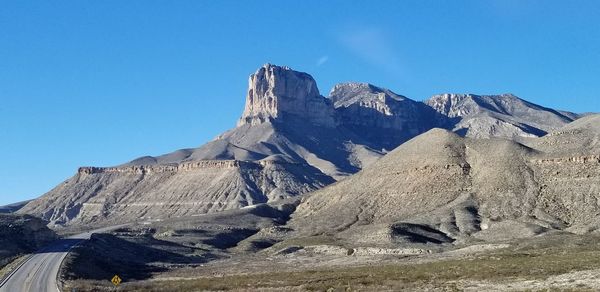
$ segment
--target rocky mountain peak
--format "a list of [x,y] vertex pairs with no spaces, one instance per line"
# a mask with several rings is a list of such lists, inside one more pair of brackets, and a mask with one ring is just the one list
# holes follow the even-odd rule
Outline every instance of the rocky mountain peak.
[[397,94],[390,90],[367,83],[358,83],[350,82],[335,85],[330,94],[330,98],[334,104],[339,124],[361,136],[371,141],[377,141],[376,145],[382,145],[387,149],[393,149],[403,142],[437,125],[436,112],[424,104]]
[[288,67],[266,64],[250,76],[245,108],[238,125],[251,124],[258,124],[275,120],[284,120],[292,118],[299,118],[314,124],[331,127],[335,126],[332,103],[320,94],[315,81],[309,74],[292,70]]
[[425,102],[428,105],[440,113],[451,118],[458,117],[463,117],[481,111],[481,109],[493,108],[493,109],[501,112],[506,108],[510,108],[519,102],[519,104],[524,102],[516,96],[510,93],[495,95],[456,94],[447,94],[435,95]]
[[[441,178],[457,177],[461,181],[469,168],[464,161],[454,161],[470,154],[477,155],[478,151],[464,151],[465,140],[458,139],[458,135],[478,138],[501,137],[511,138],[542,136],[549,132],[554,133],[531,148],[538,150],[559,145],[564,149],[589,152],[573,158],[577,161],[597,161],[598,147],[598,120],[591,117],[573,129],[562,129],[576,114],[561,112],[530,103],[511,94],[497,95],[450,94],[435,96],[425,103],[413,100],[369,83],[344,83],[336,85],[327,99],[320,94],[315,81],[309,74],[295,71],[288,67],[266,64],[250,76],[245,109],[237,127],[220,135],[214,140],[197,148],[183,149],[155,157],[145,156],[116,167],[83,167],[71,178],[18,210],[20,214],[31,213],[50,221],[53,226],[103,225],[109,222],[130,222],[141,216],[164,218],[210,213],[290,198],[315,190],[363,169],[400,145],[403,150],[382,160],[378,166],[389,169],[390,176],[373,175],[368,182],[358,180],[358,185],[370,190],[383,189],[384,199],[392,192],[410,190],[429,196],[433,185],[451,185]],[[358,192],[351,203],[360,205],[365,192]],[[399,184],[384,189],[384,183],[403,177]],[[422,189],[418,180],[426,173],[431,174]],[[456,184],[455,194],[465,193],[463,184]],[[383,216],[398,214],[395,204],[393,212],[378,212]],[[343,209],[336,205],[332,214],[337,214]],[[439,202],[448,202],[449,197],[438,197]],[[493,153],[499,151],[484,149],[480,153]],[[430,161],[428,168],[421,168],[424,161]],[[418,206],[413,204],[406,212],[410,212]],[[439,130],[432,128],[444,128],[455,133]],[[432,173],[431,165],[440,166]],[[344,189],[340,194],[352,193]],[[427,132],[422,138],[412,139]],[[405,203],[400,196],[396,201]],[[475,156],[474,161],[484,161]],[[423,200],[413,200],[417,205]],[[585,134],[584,140],[578,133]],[[509,170],[499,173],[513,173]]]
[[348,106],[355,103],[370,104],[376,103],[383,104],[387,103],[389,100],[400,101],[406,100],[408,98],[397,94],[387,89],[381,88],[368,83],[346,82],[348,83],[341,83],[334,86],[330,93],[330,97],[333,102],[335,107]]
[[458,108],[458,105],[465,100],[469,99],[473,95],[469,94],[442,94],[438,95],[435,95],[425,102],[431,107],[438,112],[443,114],[449,117],[456,117],[463,116],[469,114],[462,109]]
[[454,94],[446,94],[436,95],[424,102],[435,110],[453,121],[453,131],[459,133],[464,136],[480,138],[493,137],[505,137],[509,138],[522,137],[540,137],[563,126],[577,118],[576,114],[553,110],[524,100],[510,93],[496,95]]

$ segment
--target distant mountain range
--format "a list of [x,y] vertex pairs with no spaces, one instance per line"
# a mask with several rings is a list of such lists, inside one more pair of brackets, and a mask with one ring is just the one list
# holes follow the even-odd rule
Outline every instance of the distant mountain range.
[[5,214],[12,213],[17,211],[31,201],[28,201],[30,200],[26,201],[11,204],[3,206],[0,206],[0,214]]
[[[494,95],[450,94],[437,95],[424,102],[415,101],[386,89],[365,83],[344,83],[336,85],[327,98],[320,94],[315,81],[309,74],[295,71],[289,68],[266,64],[250,76],[245,108],[237,126],[198,148],[180,150],[157,157],[145,156],[115,167],[83,167],[72,177],[17,212],[38,215],[55,226],[100,225],[132,221],[141,218],[161,218],[209,213],[294,197],[317,190],[356,173],[374,163],[391,151],[393,155],[376,164],[383,165],[395,157],[409,161],[411,156],[396,153],[418,153],[428,161],[439,158],[436,164],[450,165],[444,171],[461,175],[470,156],[465,149],[469,143],[483,144],[521,152],[534,151],[509,142],[495,142],[487,138],[500,137],[522,142],[554,132],[581,117],[577,114],[546,108],[523,100],[511,94]],[[444,181],[452,177],[437,176],[423,179],[437,185],[443,183],[457,191],[442,197],[432,197],[423,190],[415,193],[435,200],[423,203],[426,207],[407,204],[411,211],[396,210],[400,217],[420,211],[433,210],[460,197],[470,204],[468,195],[459,195],[459,190],[468,188],[452,181]],[[362,174],[327,189],[336,190],[361,178]],[[315,212],[329,205],[318,200],[315,194]],[[426,132],[425,136],[395,150],[401,144]],[[480,142],[469,142],[459,136],[484,139]],[[418,190],[417,179],[408,190]],[[376,203],[390,204],[390,198]],[[398,160],[400,168],[409,165]],[[300,207],[301,214],[306,214],[306,207]],[[437,130],[433,128],[442,128],[455,133]],[[410,172],[403,168],[398,173]],[[420,162],[411,161],[418,167]]]

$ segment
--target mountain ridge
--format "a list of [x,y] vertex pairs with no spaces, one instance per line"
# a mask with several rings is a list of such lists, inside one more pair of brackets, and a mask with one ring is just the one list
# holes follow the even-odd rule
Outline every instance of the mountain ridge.
[[[198,148],[182,149],[156,157],[144,156],[115,167],[82,167],[74,176],[41,197],[27,204],[19,212],[37,215],[57,226],[66,226],[74,224],[97,224],[126,221],[130,218],[192,215],[226,210],[298,196],[318,189],[347,177],[374,163],[381,157],[405,142],[436,127],[453,129],[460,134],[462,130],[474,129],[477,137],[534,136],[524,124],[528,117],[555,115],[551,125],[542,124],[547,130],[563,121],[566,125],[567,117],[523,101],[516,108],[517,118],[491,110],[489,105],[484,106],[467,104],[468,114],[457,116],[423,102],[415,101],[386,89],[367,83],[341,83],[335,86],[327,98],[321,95],[311,75],[285,67],[266,64],[250,75],[245,106],[237,126]],[[152,210],[150,205],[139,202],[162,202],[163,211]],[[480,128],[461,121],[474,122],[482,121],[482,115],[488,118]],[[499,121],[508,124],[500,131],[495,123]],[[487,98],[488,103],[493,103],[495,96]]]
[[491,241],[528,237],[555,231],[585,233],[600,230],[598,195],[596,186],[600,178],[598,167],[600,160],[600,115],[592,115],[571,123],[546,136],[529,140],[524,144],[503,138],[482,139],[462,137],[444,129],[433,129],[408,141],[373,164],[348,179],[305,196],[293,215],[289,227],[298,232],[299,236],[313,236],[319,234],[328,234],[347,242],[374,245],[394,246],[400,243],[414,243],[424,240],[435,242],[442,234],[447,242],[474,242],[478,240]]
[[490,95],[460,94],[442,94],[433,96],[424,102],[441,114],[455,120],[454,125],[448,128],[465,136],[483,138],[494,136],[512,138],[519,136],[526,137],[540,137],[575,120],[574,118],[555,110],[538,105],[522,99],[512,94]]

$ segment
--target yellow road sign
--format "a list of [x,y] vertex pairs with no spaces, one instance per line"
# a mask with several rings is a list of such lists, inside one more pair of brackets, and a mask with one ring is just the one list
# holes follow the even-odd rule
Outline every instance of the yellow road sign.
[[122,281],[122,279],[117,275],[115,275],[111,280],[112,283],[116,286],[118,286]]

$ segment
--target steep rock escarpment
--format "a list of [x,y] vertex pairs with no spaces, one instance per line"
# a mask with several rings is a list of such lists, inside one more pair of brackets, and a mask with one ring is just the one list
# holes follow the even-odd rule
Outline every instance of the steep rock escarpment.
[[198,148],[180,150],[157,157],[142,157],[114,168],[83,168],[73,177],[23,208],[20,212],[39,215],[56,226],[66,226],[79,224],[98,225],[132,221],[141,218],[162,218],[209,213],[292,197],[320,188],[356,172],[381,157],[385,150],[397,146],[402,140],[394,140],[395,145],[386,144],[366,138],[355,132],[340,125],[332,101],[320,95],[315,82],[308,74],[294,71],[289,68],[267,64],[251,75],[245,108],[237,127],[220,135],[214,140]]
[[288,68],[267,64],[251,75],[245,109],[238,126],[199,148],[182,150],[156,157],[145,156],[116,167],[106,168],[82,168],[77,174],[38,199],[31,202],[18,212],[35,214],[49,221],[56,226],[65,226],[81,224],[96,225],[134,221],[140,218],[163,218],[210,213],[293,197],[322,187],[358,170],[359,166],[375,159],[381,155],[378,151],[354,144],[334,128],[333,105],[319,94],[315,81],[308,74],[294,71]]
[[[245,108],[237,126],[198,148],[183,149],[157,157],[145,156],[116,167],[106,168],[83,168],[74,176],[39,198],[29,203],[17,212],[33,214],[51,222],[55,226],[86,224],[90,226],[134,221],[140,218],[162,218],[210,213],[293,197],[316,190],[360,171],[406,141],[435,127],[447,128],[465,136],[481,137],[502,136],[514,137],[540,135],[569,121],[569,116],[528,103],[513,96],[446,95],[433,98],[426,103],[414,101],[386,89],[363,83],[347,83],[336,85],[327,99],[320,94],[315,81],[309,74],[295,71],[290,68],[266,64],[250,76]],[[448,163],[448,171],[463,171],[464,164]],[[364,192],[383,187],[378,185],[365,188]],[[420,176],[406,175],[416,182]],[[402,186],[406,192],[410,193],[411,187]],[[433,180],[424,182],[425,185],[437,183]],[[451,195],[440,201],[456,197]],[[439,177],[448,178],[443,172]],[[426,150],[431,145],[422,145]]]
[[406,97],[397,94],[388,89],[381,88],[367,83],[342,83],[335,85],[329,95],[335,106],[339,125],[376,144],[384,145],[387,150],[391,150],[409,139],[427,131],[434,127],[444,127],[446,123],[446,118],[423,103],[414,101]]
[[320,94],[315,81],[308,73],[294,71],[288,67],[275,66],[268,63],[250,76],[245,108],[238,125],[263,123],[277,119],[284,123],[290,115],[320,126],[335,127],[333,108],[330,101]]

